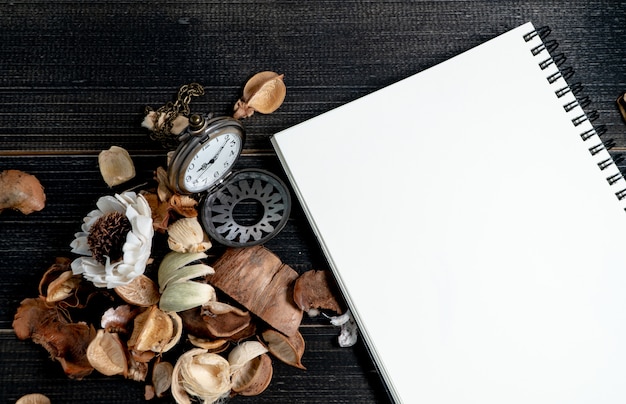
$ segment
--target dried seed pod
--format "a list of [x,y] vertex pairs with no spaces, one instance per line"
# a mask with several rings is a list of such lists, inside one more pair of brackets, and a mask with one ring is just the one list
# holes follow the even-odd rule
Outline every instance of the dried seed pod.
[[50,399],[46,396],[42,394],[36,393],[32,393],[34,394],[28,394],[21,397],[17,400],[15,404],[51,404],[51,403]]
[[160,398],[164,396],[165,392],[170,388],[172,380],[173,369],[173,365],[168,362],[158,362],[153,366],[152,379],[152,383],[156,397]]
[[266,390],[270,383],[273,375],[273,368],[271,358],[266,354],[262,354],[247,362],[245,366],[236,372],[231,376],[232,390],[236,393],[245,396],[254,396],[259,394]]
[[114,288],[115,292],[127,303],[142,307],[149,307],[157,304],[159,300],[160,296],[158,288],[155,282],[145,275],[142,274],[132,280],[129,284],[120,286]]
[[266,71],[255,74],[252,78],[251,77],[245,85],[242,98],[235,103],[233,118],[238,119],[246,118],[253,115],[255,111],[265,114],[271,113],[278,109],[283,102],[286,95],[286,88],[283,80],[284,75],[269,71]]
[[261,335],[262,339],[267,345],[269,352],[278,359],[287,364],[302,369],[306,369],[301,362],[305,347],[305,342],[301,334],[298,332],[289,337],[273,329],[266,329]]
[[261,342],[252,340],[250,341],[246,341],[239,344],[228,354],[228,360],[231,374],[235,373],[244,367],[251,360],[269,351]]
[[121,341],[117,333],[109,333],[102,329],[97,332],[96,336],[87,348],[87,358],[94,369],[107,376],[120,375],[126,376],[128,372],[128,361],[126,355],[126,350]]
[[196,348],[186,352],[180,356],[173,370],[171,391],[174,398],[179,404],[191,404],[190,396],[195,397],[208,404],[216,401],[227,396],[231,390],[229,362],[224,358],[214,353],[210,353],[203,349]]
[[182,218],[169,225],[167,230],[168,234],[168,244],[171,250],[183,253],[188,253],[202,252],[208,250],[212,245],[208,237],[204,232],[199,222],[195,216],[190,218]]
[[617,102],[618,108],[624,121],[626,122],[626,93],[625,93],[619,96],[616,102]]
[[202,307],[201,314],[209,334],[216,338],[232,338],[241,332],[249,328],[252,321],[252,316],[248,311],[244,311],[228,304],[216,301],[212,301],[205,303]]
[[196,207],[198,203],[195,199],[187,195],[173,194],[169,200],[170,205],[173,211],[182,216],[188,218],[197,217],[198,213]]
[[35,176],[19,170],[5,170],[0,173],[0,213],[5,209],[11,209],[19,211],[26,215],[41,210],[45,207],[46,196],[43,187],[39,181]]
[[132,160],[127,150],[118,146],[111,146],[109,150],[104,150],[99,153],[98,160],[100,171],[103,179],[108,186],[111,187],[121,184],[135,177],[135,168]]
[[175,328],[172,317],[167,313],[159,309],[156,305],[149,308],[135,318],[133,332],[128,342],[128,347],[133,350],[139,352],[151,351],[156,353],[165,352],[166,346],[171,348],[171,341],[179,333]]
[[58,278],[48,285],[46,297],[46,302],[57,302],[65,299],[73,295],[81,281],[82,276],[73,274],[71,269],[60,274]]
[[[156,132],[166,130],[165,126],[168,123],[165,121],[171,117],[167,113],[151,110],[146,115],[142,123],[142,126],[152,131]],[[183,115],[178,115],[173,119],[171,128],[169,129],[169,133],[173,135],[178,135],[189,125],[189,121],[187,117]]]

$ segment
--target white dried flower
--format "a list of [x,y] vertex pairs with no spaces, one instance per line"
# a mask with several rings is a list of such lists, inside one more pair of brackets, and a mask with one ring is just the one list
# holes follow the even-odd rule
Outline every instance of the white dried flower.
[[[72,252],[83,256],[73,261],[71,265],[74,274],[81,274],[99,287],[115,288],[129,283],[138,276],[143,274],[151,252],[152,240],[154,233],[152,222],[151,209],[144,197],[133,192],[125,192],[114,196],[105,196],[100,198],[96,204],[98,209],[91,211],[83,220],[82,231],[75,234],[75,239],[71,244]],[[116,228],[117,223],[126,224],[125,230]],[[116,225],[111,226],[110,221]]]

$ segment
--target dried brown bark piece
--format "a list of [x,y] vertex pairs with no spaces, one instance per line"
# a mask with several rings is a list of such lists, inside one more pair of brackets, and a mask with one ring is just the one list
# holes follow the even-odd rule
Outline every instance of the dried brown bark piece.
[[293,284],[298,275],[292,268],[285,264],[273,253],[262,246],[228,249],[213,265],[215,273],[206,277],[212,285],[221,290],[233,299],[274,328],[289,336],[294,335],[298,330],[303,314],[293,301]]

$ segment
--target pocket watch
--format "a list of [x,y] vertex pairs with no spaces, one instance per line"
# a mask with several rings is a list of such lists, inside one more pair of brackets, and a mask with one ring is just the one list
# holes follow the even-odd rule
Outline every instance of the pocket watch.
[[199,194],[200,223],[212,239],[225,246],[234,247],[252,246],[266,242],[280,232],[286,224],[289,217],[291,202],[290,193],[282,180],[266,170],[247,169],[236,172],[231,171],[242,151],[245,139],[245,131],[243,125],[237,120],[231,117],[216,117],[194,114],[189,117],[189,126],[179,138],[180,143],[173,155],[168,166],[168,181],[171,188],[182,194]]
[[228,117],[211,118],[198,114],[193,114],[189,119],[189,126],[179,138],[180,143],[174,153],[168,166],[168,180],[171,187],[176,191],[183,194],[192,194],[204,192],[217,185],[230,171],[241,153],[245,139],[245,132],[243,126],[238,120]]

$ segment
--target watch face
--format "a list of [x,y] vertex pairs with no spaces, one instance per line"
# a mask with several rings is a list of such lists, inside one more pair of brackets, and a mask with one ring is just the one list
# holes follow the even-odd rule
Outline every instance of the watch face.
[[243,147],[243,137],[238,133],[226,131],[225,132],[211,137],[207,140],[198,144],[189,154],[183,163],[180,168],[179,187],[187,192],[194,193],[202,192],[210,188],[227,174],[228,174],[236,161]]

